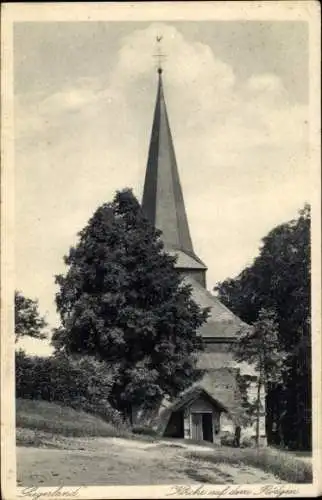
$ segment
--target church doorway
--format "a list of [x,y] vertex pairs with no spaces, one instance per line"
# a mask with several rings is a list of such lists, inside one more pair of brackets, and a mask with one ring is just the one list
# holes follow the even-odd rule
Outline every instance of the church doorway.
[[192,439],[200,441],[208,441],[213,442],[213,416],[212,412],[191,412],[192,435]]
[[203,440],[213,442],[213,430],[212,413],[203,413],[202,416],[202,424]]

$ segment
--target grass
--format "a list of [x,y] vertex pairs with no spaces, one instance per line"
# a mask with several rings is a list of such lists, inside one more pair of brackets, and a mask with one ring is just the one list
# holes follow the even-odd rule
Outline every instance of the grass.
[[213,452],[209,451],[191,452],[190,457],[196,460],[208,461],[215,464],[244,465],[259,468],[289,483],[312,483],[313,479],[311,464],[291,456],[284,452],[278,452],[269,448],[247,448],[241,449],[235,448],[224,447],[216,448]]
[[[103,420],[97,416],[53,403],[42,401],[16,399],[16,439],[18,445],[38,447],[42,446],[65,449],[76,446],[70,438],[109,437],[119,437],[144,441],[156,441],[160,446],[165,439],[139,434],[135,434],[125,428],[118,428],[114,425]],[[222,464],[248,466],[260,469],[290,483],[312,483],[312,465],[287,452],[279,451],[269,448],[246,448],[242,449],[227,447],[213,446],[211,450],[197,450],[185,453],[185,457],[202,462],[208,461],[213,464]],[[180,447],[181,440],[167,439],[167,448]],[[190,472],[190,474],[196,474],[196,471]],[[203,446],[204,443],[195,442]],[[81,442],[78,446],[85,446]],[[207,482],[206,477],[202,481]],[[191,445],[194,441],[189,441]]]
[[16,444],[20,446],[63,448],[75,447],[77,443],[70,443],[67,438],[119,437],[127,439],[134,439],[140,441],[146,441],[153,442],[159,439],[151,435],[134,434],[131,430],[124,425],[119,427],[114,424],[107,422],[98,416],[55,403],[41,400],[31,400],[18,398],[16,401]]
[[[69,437],[127,437],[132,434],[124,428],[118,428],[114,425],[101,419],[97,416],[53,403],[38,400],[16,399],[16,425],[17,429],[27,429],[50,434],[54,434]],[[17,435],[21,439],[23,434],[18,432]]]

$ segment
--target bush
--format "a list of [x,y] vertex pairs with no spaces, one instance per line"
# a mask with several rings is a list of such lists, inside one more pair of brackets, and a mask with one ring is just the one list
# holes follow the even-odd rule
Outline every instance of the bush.
[[150,427],[144,426],[134,426],[132,429],[132,433],[142,435],[154,437],[158,436],[158,432]]
[[91,357],[77,356],[69,357],[62,355],[45,358],[35,356],[29,357],[22,351],[17,351],[16,356],[16,397],[19,398],[55,402],[88,412],[97,414],[105,420],[119,426],[123,426],[123,420],[119,412],[110,405],[109,397],[113,382],[113,371],[108,368],[105,363]]
[[223,446],[228,446],[233,447],[234,445],[234,434],[227,431],[224,434],[223,432],[221,436],[220,437],[220,444]]
[[244,437],[241,441],[241,447],[245,448],[248,447],[252,447],[252,448],[256,446],[256,438],[254,437]]

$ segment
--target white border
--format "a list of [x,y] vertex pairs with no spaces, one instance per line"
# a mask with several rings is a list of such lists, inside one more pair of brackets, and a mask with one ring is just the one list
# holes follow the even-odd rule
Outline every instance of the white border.
[[[261,485],[217,486],[202,485],[200,490],[193,488],[194,495],[190,492],[189,497],[197,498],[203,496],[230,498],[285,496],[291,497],[314,496],[322,492],[320,477],[321,465],[321,274],[321,216],[320,205],[321,197],[320,184],[321,180],[320,161],[320,120],[319,115],[320,95],[320,3],[313,1],[308,1],[189,2],[99,3],[82,3],[2,4],[1,33],[2,64],[1,81],[2,94],[1,179],[1,321],[1,416],[2,492],[5,499],[11,499],[21,496],[21,488],[16,489],[15,417],[14,394],[14,336],[9,333],[13,332],[14,222],[13,187],[14,183],[13,162],[13,36],[13,22],[36,21],[144,21],[167,21],[254,20],[306,20],[309,24],[310,42],[310,153],[312,164],[312,278],[313,386],[313,449],[314,485],[286,485],[282,491],[276,485],[276,491],[264,492]],[[164,498],[170,496],[180,499],[188,495],[174,492],[174,486],[148,486],[92,487],[81,487],[77,494],[78,498]],[[57,488],[36,488],[45,495],[52,494]],[[65,488],[72,494],[73,489]]]

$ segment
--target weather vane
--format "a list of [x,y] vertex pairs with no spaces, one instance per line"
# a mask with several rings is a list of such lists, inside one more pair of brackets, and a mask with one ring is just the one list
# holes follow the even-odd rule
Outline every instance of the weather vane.
[[165,57],[165,56],[161,51],[161,42],[163,38],[163,36],[158,36],[160,35],[156,36],[157,48],[157,53],[153,56],[157,58],[158,69],[157,67],[157,69],[159,74],[163,73],[162,72],[162,59],[166,58]]

